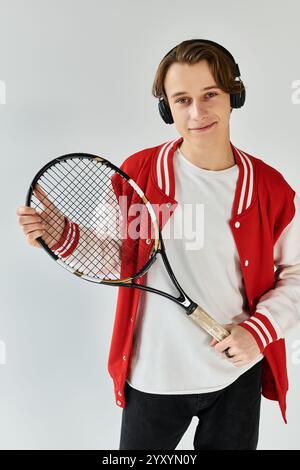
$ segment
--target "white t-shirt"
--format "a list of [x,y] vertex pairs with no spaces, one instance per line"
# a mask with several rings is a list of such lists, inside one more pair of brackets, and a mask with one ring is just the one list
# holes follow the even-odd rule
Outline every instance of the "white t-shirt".
[[[179,283],[190,298],[199,305],[221,324],[242,322],[249,316],[239,257],[229,223],[238,175],[238,164],[221,171],[213,171],[200,168],[187,160],[178,148],[174,154],[174,167],[177,208],[164,226],[162,233],[168,258]],[[140,299],[134,333],[131,361],[126,380],[132,387],[145,392],[163,394],[183,394],[212,392],[226,387],[263,358],[262,353],[252,363],[239,367],[220,357],[214,348],[210,346],[211,336],[200,328],[185,312],[180,306],[166,298],[142,290]],[[147,284],[174,295],[179,295],[166,273],[161,257],[159,255],[147,275]]]

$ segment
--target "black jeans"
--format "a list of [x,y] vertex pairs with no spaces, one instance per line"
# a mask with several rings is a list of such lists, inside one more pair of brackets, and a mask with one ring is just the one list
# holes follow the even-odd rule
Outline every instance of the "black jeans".
[[193,445],[195,450],[255,450],[258,442],[261,395],[261,380],[262,360],[244,373],[234,382],[224,389],[208,393],[167,395],[142,392],[133,388],[126,382],[124,390],[126,405],[122,413],[121,433],[119,450],[175,450],[182,437],[189,426],[193,416],[197,416],[199,420],[194,436]]

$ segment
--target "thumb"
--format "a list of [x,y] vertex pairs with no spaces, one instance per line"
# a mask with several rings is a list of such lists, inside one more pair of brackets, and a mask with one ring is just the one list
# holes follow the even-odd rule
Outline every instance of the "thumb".
[[56,209],[55,205],[49,200],[46,194],[42,188],[39,184],[36,184],[36,186],[34,190],[33,191],[35,195],[44,206],[46,208],[51,210],[52,211]]
[[225,324],[224,327],[228,332],[232,332],[231,331],[235,325],[236,324],[228,323],[230,324]]
[[[234,324],[230,323],[228,324],[223,325],[224,328],[230,333],[232,329],[234,326]],[[216,345],[216,344],[221,341],[219,341],[214,338],[213,337],[210,343],[210,347],[211,345],[212,347]]]

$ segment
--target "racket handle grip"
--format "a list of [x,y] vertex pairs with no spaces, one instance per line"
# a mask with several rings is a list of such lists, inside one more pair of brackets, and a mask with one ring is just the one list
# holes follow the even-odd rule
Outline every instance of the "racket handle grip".
[[191,318],[203,329],[219,342],[231,334],[221,325],[217,322],[204,310],[198,305],[195,310],[188,316]]

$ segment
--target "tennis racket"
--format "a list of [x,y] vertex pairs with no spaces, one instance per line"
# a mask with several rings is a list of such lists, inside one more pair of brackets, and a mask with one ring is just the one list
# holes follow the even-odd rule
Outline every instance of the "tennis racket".
[[[179,305],[191,319],[219,342],[230,334],[223,326],[218,323],[200,306],[187,295],[179,284],[168,260],[157,216],[153,207],[141,189],[126,173],[103,157],[85,153],[73,153],[60,156],[47,163],[34,177],[27,193],[26,205],[35,209],[45,221],[45,233],[37,239],[46,252],[61,266],[82,279],[99,284],[136,288],[164,296]],[[179,293],[178,297],[150,286],[143,282],[143,278],[158,257],[160,255],[170,278]],[[227,348],[226,355],[231,358]]]

